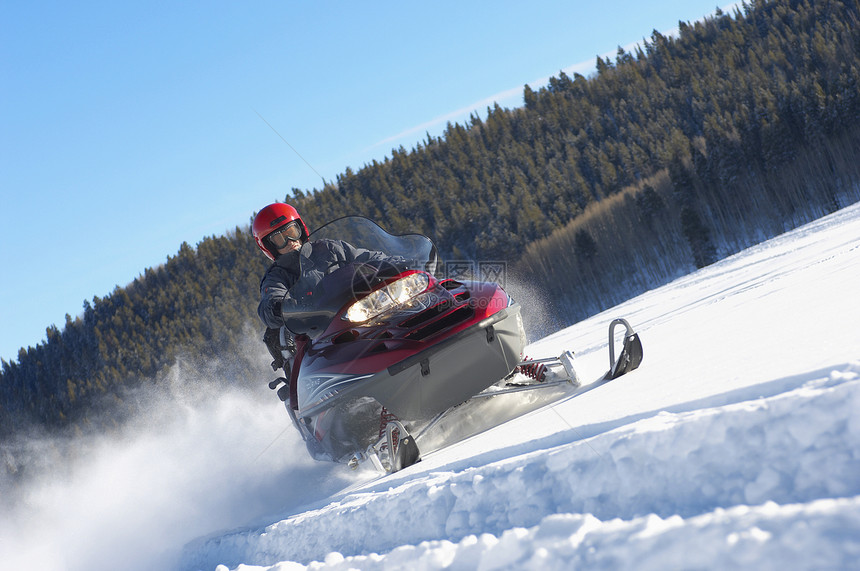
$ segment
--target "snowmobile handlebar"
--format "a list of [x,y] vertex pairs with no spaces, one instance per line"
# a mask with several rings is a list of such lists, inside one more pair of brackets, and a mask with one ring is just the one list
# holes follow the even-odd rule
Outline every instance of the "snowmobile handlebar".
[[288,330],[294,334],[302,334],[314,336],[324,330],[331,321],[335,314],[331,310],[316,308],[308,308],[300,309],[298,308],[294,310],[288,310],[283,313],[284,323]]

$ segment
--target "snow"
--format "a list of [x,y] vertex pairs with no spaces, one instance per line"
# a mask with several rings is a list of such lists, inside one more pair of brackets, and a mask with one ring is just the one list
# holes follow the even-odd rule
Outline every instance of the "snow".
[[[410,558],[431,569],[455,564],[464,568],[570,568],[576,565],[649,568],[743,565],[767,568],[796,563],[811,555],[803,553],[814,545],[815,564],[839,566],[860,553],[860,497],[852,497],[860,487],[860,422],[849,422],[860,408],[859,364],[852,373],[806,381],[800,388],[779,395],[683,413],[660,413],[584,440],[571,431],[570,442],[459,470],[433,471],[401,480],[396,486],[376,483],[370,492],[356,490],[323,508],[310,510],[267,527],[229,533],[199,547],[206,556],[236,564],[238,560],[324,560],[331,552],[360,554],[324,568],[391,568]],[[825,559],[817,558],[823,542],[832,548]]]
[[860,343],[860,203],[740,253],[534,343],[527,353],[536,358],[574,349],[581,377],[598,378],[608,367],[606,328],[613,317],[625,316],[641,335],[645,359],[638,370],[575,398],[561,400],[424,457],[420,463],[388,477],[308,460],[284,413],[271,405],[272,396],[249,391],[213,396],[201,402],[180,390],[120,439],[92,443],[61,479],[47,474],[19,486],[14,492],[22,498],[0,517],[0,568],[8,568],[272,570],[315,569],[430,569],[709,568],[790,569],[854,568],[860,557]]

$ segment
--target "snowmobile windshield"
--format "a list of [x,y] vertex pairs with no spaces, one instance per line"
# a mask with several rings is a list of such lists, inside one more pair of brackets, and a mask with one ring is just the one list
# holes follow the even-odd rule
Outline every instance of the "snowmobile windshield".
[[294,333],[314,337],[323,332],[331,321],[347,304],[365,297],[384,283],[412,269],[433,274],[437,260],[436,248],[430,239],[420,234],[391,235],[366,217],[344,217],[331,222],[313,232],[297,254],[299,258],[300,276],[289,292],[290,301],[283,306],[285,324]]

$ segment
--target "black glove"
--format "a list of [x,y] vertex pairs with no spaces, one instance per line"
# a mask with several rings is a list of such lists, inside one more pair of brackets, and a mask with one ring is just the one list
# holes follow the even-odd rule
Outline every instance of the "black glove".
[[280,329],[274,328],[267,328],[263,338],[265,345],[273,358],[272,365],[273,370],[282,369],[289,374],[292,361],[296,352],[296,345],[292,335],[285,335],[286,343],[281,346],[280,337]]

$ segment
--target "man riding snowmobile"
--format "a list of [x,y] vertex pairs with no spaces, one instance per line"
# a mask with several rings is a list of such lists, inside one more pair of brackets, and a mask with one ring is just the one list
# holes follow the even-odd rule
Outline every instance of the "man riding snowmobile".
[[[384,254],[357,248],[342,240],[321,240],[303,248],[308,240],[309,230],[294,206],[283,203],[273,203],[262,209],[254,218],[252,230],[255,241],[264,254],[273,261],[261,280],[261,300],[258,306],[258,315],[267,328],[264,338],[267,348],[274,358],[273,369],[284,368],[288,374],[290,365],[283,356],[284,350],[294,355],[296,351],[295,340],[285,331],[281,334],[286,314],[298,304],[289,293],[300,278],[309,283],[301,285],[300,291],[310,291],[327,274],[350,262],[370,262],[387,259]],[[314,271],[306,271],[310,265]]]
[[[263,276],[258,314],[268,328],[264,339],[274,358],[273,369],[283,368],[285,375],[268,383],[287,407],[287,412],[314,459],[348,463],[352,468],[367,460],[380,471],[393,472],[420,461],[421,450],[435,450],[445,439],[462,406],[467,418],[478,401],[524,391],[569,388],[578,395],[638,367],[642,354],[639,338],[624,319],[614,319],[609,328],[610,371],[595,381],[584,385],[575,372],[571,350],[558,356],[523,361],[526,337],[518,303],[496,282],[435,275],[438,259],[433,241],[421,234],[392,235],[367,218],[348,216],[329,222],[311,234],[296,209],[278,202],[265,207],[253,220],[253,234],[259,247],[273,263]],[[615,360],[613,331],[618,324],[626,328],[621,354]]]

